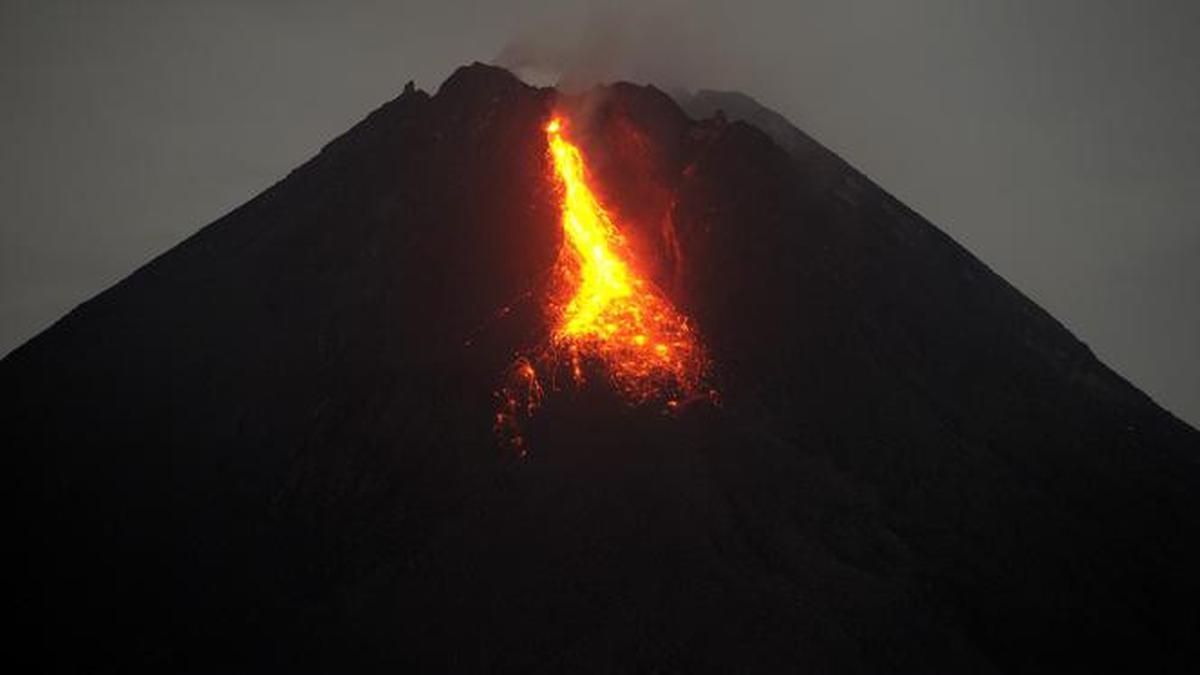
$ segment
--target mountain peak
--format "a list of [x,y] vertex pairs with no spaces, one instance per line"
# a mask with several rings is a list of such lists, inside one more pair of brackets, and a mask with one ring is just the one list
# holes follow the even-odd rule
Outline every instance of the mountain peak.
[[509,71],[501,67],[476,61],[471,64],[459,67],[442,83],[437,92],[439,96],[444,94],[450,97],[458,97],[460,92],[485,92],[491,94],[511,91],[518,88],[529,88]]
[[[737,96],[716,101],[731,119],[773,119],[766,129],[689,117],[657,88],[617,84],[573,96],[525,85],[503,69],[478,63],[458,69],[433,95],[408,87],[278,184],[204,229],[0,361],[0,440],[19,464],[12,473],[24,509],[17,535],[30,578],[15,603],[30,610],[23,639],[60,670],[364,670],[384,665],[418,671],[1043,672],[1047,670],[1168,669],[1173,659],[1194,659],[1200,554],[1200,438],[1103,365],[1057,322],[935,227],[811,139],[788,148],[789,129]],[[527,431],[534,451],[518,459],[496,440],[496,396],[514,362],[547,336],[548,298],[563,240],[563,197],[548,157],[545,121],[554,110],[569,116],[597,198],[620,227],[640,272],[689,317],[709,353],[718,397],[671,410],[623,401],[603,375],[553,383]]]

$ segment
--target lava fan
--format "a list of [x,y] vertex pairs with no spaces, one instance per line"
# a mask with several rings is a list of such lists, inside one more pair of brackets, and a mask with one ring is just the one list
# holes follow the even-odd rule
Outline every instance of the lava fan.
[[547,372],[552,383],[559,368],[567,367],[575,385],[583,383],[591,366],[606,375],[616,389],[633,404],[661,401],[670,409],[700,393],[708,361],[693,326],[652,283],[641,274],[621,230],[591,188],[582,151],[567,138],[566,119],[556,116],[545,127],[555,180],[561,197],[562,248],[558,257],[555,282],[545,305],[552,326],[548,345],[541,346],[533,358],[520,357],[510,373],[510,383],[501,393],[501,410],[496,417],[498,432],[522,454],[525,450],[518,419],[530,417],[542,401],[543,389],[538,370]]

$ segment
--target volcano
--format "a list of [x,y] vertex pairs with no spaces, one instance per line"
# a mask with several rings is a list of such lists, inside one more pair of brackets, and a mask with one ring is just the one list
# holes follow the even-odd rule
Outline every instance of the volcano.
[[[924,219],[780,117],[741,95],[705,92],[673,98],[653,87],[613,83],[573,97],[525,85],[503,69],[477,64],[458,69],[433,96],[410,86],[280,182],[81,306],[0,362],[3,444],[15,462],[18,639],[23,655],[53,671],[344,672],[390,668],[406,672],[1020,672],[1171,671],[1200,657],[1200,436],[1111,371],[1059,323]],[[691,399],[658,389],[633,397],[596,336],[645,334],[589,322],[584,342],[563,343],[563,299],[564,193],[549,147],[554,116],[562,116],[633,277],[684,345],[694,346],[707,394]],[[520,419],[521,453],[496,432],[497,405],[542,344],[580,347],[560,363],[585,375],[556,377],[538,365],[537,411]]]

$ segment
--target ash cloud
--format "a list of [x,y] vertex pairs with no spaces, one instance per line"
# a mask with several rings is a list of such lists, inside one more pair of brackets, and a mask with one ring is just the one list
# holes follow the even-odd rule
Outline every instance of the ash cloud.
[[660,0],[656,2],[592,2],[578,15],[565,20],[560,17],[536,23],[510,38],[492,62],[507,68],[529,83],[541,86],[553,85],[564,91],[575,92],[616,80],[652,82],[661,87],[691,87],[703,81],[705,62],[713,60],[711,48],[721,36],[692,4],[678,0]]

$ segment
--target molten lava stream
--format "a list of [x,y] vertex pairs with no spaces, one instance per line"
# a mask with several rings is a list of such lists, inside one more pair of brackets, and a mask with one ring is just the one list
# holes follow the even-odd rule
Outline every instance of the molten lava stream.
[[565,354],[576,384],[585,380],[584,363],[599,363],[617,389],[634,404],[658,398],[673,408],[681,398],[693,398],[701,385],[707,362],[699,341],[688,321],[651,283],[639,275],[624,237],[591,188],[581,150],[566,137],[566,120],[556,116],[545,127],[554,173],[561,196],[561,216],[564,238],[557,265],[557,283],[546,303],[552,323],[549,346],[535,359],[520,358],[510,375],[511,384],[502,391],[501,411],[497,414],[497,429],[524,455],[525,449],[517,420],[531,416],[542,399],[542,387],[533,362],[552,371],[559,367]]
[[569,353],[575,378],[583,378],[581,359],[592,357],[604,364],[616,386],[635,402],[661,395],[676,396],[689,393],[698,385],[704,366],[704,355],[687,320],[654,287],[637,273],[625,240],[589,185],[582,152],[565,137],[565,122],[555,117],[546,127],[551,156],[562,193],[563,249],[560,253],[559,269],[565,283],[562,297],[551,298],[550,309],[557,322],[551,335],[555,347]]

